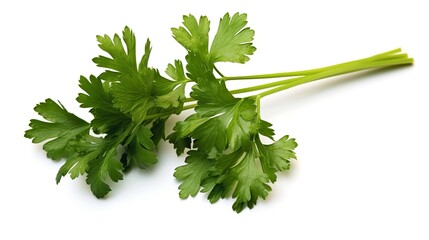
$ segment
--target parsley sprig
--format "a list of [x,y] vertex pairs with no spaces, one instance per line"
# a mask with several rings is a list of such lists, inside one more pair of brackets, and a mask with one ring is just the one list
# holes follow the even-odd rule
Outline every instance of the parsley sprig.
[[[93,59],[94,63],[105,70],[97,76],[80,77],[79,84],[82,91],[76,98],[82,108],[88,108],[94,119],[88,122],[67,111],[61,103],[48,99],[36,106],[35,111],[46,120],[32,119],[24,136],[36,143],[42,143],[48,157],[54,160],[66,159],[56,176],[57,183],[68,173],[72,179],[84,174],[92,192],[98,198],[105,197],[111,190],[109,184],[122,180],[125,171],[134,167],[144,169],[157,163],[157,145],[163,139],[172,143],[178,155],[187,153],[185,164],[176,168],[174,175],[180,182],[179,195],[182,199],[205,191],[210,202],[214,203],[221,198],[231,197],[235,199],[233,209],[238,212],[254,206],[259,198],[265,199],[277,177],[276,173],[290,169],[290,160],[297,158],[294,151],[297,146],[296,140],[287,136],[276,138],[271,124],[261,118],[261,99],[272,94],[306,83],[351,72],[402,65],[412,64],[414,60],[397,49],[362,59],[317,69],[269,74],[241,76],[224,76],[215,65],[220,62],[245,63],[256,50],[252,43],[255,32],[247,26],[247,15],[237,13],[231,16],[228,12],[220,20],[217,31],[212,41],[209,40],[210,22],[204,15],[198,19],[192,15],[183,16],[183,26],[172,28],[173,37],[187,50],[186,63],[176,60],[167,66],[166,76],[162,76],[158,70],[148,66],[151,49],[150,41],[146,40],[145,51],[139,62],[137,58],[135,34],[126,26],[120,36],[97,36],[99,47],[106,53]],[[255,86],[230,90],[226,83],[230,81],[267,78],[279,80]],[[176,123],[172,133],[166,136],[165,123],[170,116],[194,108],[195,113]],[[187,84],[193,85],[189,96],[185,91]],[[271,143],[266,143],[262,138],[270,139]],[[243,93],[249,93],[244,97],[236,96]]]

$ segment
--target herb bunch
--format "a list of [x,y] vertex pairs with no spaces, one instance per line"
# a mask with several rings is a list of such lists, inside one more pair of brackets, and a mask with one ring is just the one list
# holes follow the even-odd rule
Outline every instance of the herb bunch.
[[[295,139],[285,136],[276,139],[271,124],[261,118],[260,101],[267,96],[306,83],[334,76],[362,70],[412,64],[413,60],[397,49],[362,59],[317,69],[269,74],[225,77],[215,65],[220,62],[245,63],[256,49],[253,45],[254,31],[247,26],[247,15],[237,13],[231,16],[228,12],[220,20],[216,34],[210,43],[209,39],[210,23],[207,17],[203,16],[198,19],[191,15],[183,16],[183,26],[172,28],[173,37],[187,50],[186,63],[176,60],[166,68],[166,77],[148,64],[151,51],[151,43],[147,39],[143,56],[137,60],[135,35],[129,27],[125,27],[121,36],[97,36],[99,47],[106,53],[93,59],[94,63],[105,70],[97,76],[80,77],[79,85],[82,90],[78,95],[77,100],[82,108],[88,108],[94,119],[88,122],[71,113],[59,102],[47,98],[33,109],[45,120],[32,119],[24,136],[36,143],[41,143],[49,158],[56,160],[65,160],[56,177],[57,184],[68,173],[72,179],[85,175],[92,192],[98,198],[104,198],[111,190],[109,184],[123,179],[125,171],[136,167],[143,169],[157,164],[157,145],[163,139],[172,143],[178,155],[187,153],[185,164],[176,168],[174,175],[181,182],[179,195],[182,199],[205,191],[210,202],[214,203],[221,198],[233,197],[235,201],[232,207],[238,213],[247,207],[252,208],[259,198],[265,199],[271,190],[271,184],[275,182],[277,172],[289,169],[291,160],[296,158],[294,150],[297,146]],[[265,78],[280,79],[269,83],[231,90],[227,86],[227,81]],[[195,113],[176,123],[172,133],[166,136],[165,123],[170,116],[194,108]],[[250,93],[256,91],[260,93],[236,98],[237,93]],[[188,84],[192,84],[192,90],[188,96],[184,89]],[[263,137],[270,139],[271,143],[264,143]]]

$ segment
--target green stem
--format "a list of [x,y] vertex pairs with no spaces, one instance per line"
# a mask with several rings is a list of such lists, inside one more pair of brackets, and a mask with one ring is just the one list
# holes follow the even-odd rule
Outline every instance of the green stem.
[[261,98],[296,86],[325,78],[344,74],[363,70],[375,68],[384,68],[394,66],[412,64],[414,60],[410,58],[402,59],[404,58],[397,59],[396,57],[391,60],[378,61],[357,65],[353,64],[353,65],[341,67],[336,69],[332,69],[316,74],[296,78],[291,81],[289,79],[281,81],[276,82],[273,86],[277,85],[277,87],[258,94]]
[[220,77],[221,75],[221,78],[224,78],[224,75],[218,70],[216,66],[214,66],[214,70],[219,74]]
[[261,119],[261,117],[260,110],[261,106],[260,102],[261,96],[257,95],[254,97],[256,98],[257,112],[257,119]]
[[183,109],[184,110],[194,109],[197,105],[198,104],[189,104],[191,105],[184,106]]
[[398,48],[386,52],[369,57],[361,59],[343,63],[320,68],[299,71],[285,72],[267,74],[263,74],[243,76],[239,76],[223,77],[219,79],[224,81],[235,80],[244,80],[259,79],[276,78],[285,77],[302,76],[321,72],[335,68],[341,67],[345,65],[362,62],[380,60],[393,57],[391,55],[395,56],[402,57],[407,54],[403,54],[393,55],[402,51]]
[[190,97],[189,98],[185,98],[184,100],[185,104],[187,102],[191,102],[196,100]]
[[388,58],[377,58],[364,61],[354,61],[343,64],[339,64],[323,68],[326,70],[319,72],[314,73],[306,76],[292,78],[288,78],[283,80],[259,85],[245,88],[238,89],[230,91],[233,94],[237,94],[244,93],[261,90],[274,87],[285,84],[289,82],[296,81],[297,79],[309,76],[313,76],[316,74],[332,71],[338,71],[339,69],[352,68],[357,68],[354,71],[362,70],[366,68],[374,68],[383,67],[384,63],[387,66],[396,65],[411,64],[413,60],[408,58],[407,54],[396,54],[398,55],[393,55]]

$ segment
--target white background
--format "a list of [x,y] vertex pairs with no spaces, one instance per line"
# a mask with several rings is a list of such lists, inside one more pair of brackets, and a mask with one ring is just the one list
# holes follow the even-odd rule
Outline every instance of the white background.
[[[1,119],[0,239],[263,239],[429,239],[429,164],[428,69],[429,63],[428,10],[423,1],[339,1],[201,1],[107,1],[16,1],[0,2]],[[202,194],[193,199],[179,200],[177,188],[179,184],[173,177],[174,168],[183,163],[183,158],[177,158],[170,144],[162,143],[159,148],[159,163],[155,168],[144,171],[135,170],[125,176],[125,180],[113,185],[113,190],[105,200],[97,200],[91,193],[83,178],[73,181],[66,177],[58,187],[53,179],[62,163],[48,160],[40,146],[23,137],[30,118],[35,118],[34,105],[48,97],[61,100],[68,109],[87,119],[91,116],[75,102],[79,75],[100,74],[90,59],[101,53],[94,37],[99,34],[120,32],[126,24],[136,32],[140,52],[148,36],[153,44],[151,64],[162,70],[176,58],[183,58],[185,52],[171,37],[170,28],[179,26],[183,14],[208,15],[215,30],[219,18],[227,11],[248,13],[249,24],[256,32],[254,44],[258,49],[247,65],[219,65],[226,75],[242,75],[297,70],[324,66],[365,57],[399,47],[415,58],[415,66],[337,77],[300,87],[263,99],[262,117],[273,123],[278,137],[288,134],[297,139],[299,146],[292,170],[280,176],[267,200],[259,202],[255,209],[237,214],[231,210],[232,199],[210,205]],[[170,119],[169,132],[174,121],[183,119],[183,115]]]

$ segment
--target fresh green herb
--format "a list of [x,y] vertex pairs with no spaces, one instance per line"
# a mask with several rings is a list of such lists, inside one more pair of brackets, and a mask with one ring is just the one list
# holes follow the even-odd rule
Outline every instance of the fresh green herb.
[[[231,16],[227,13],[221,19],[213,41],[209,41],[210,24],[207,17],[183,16],[183,26],[172,29],[173,37],[187,50],[186,61],[186,72],[180,59],[168,65],[165,78],[157,69],[148,66],[151,47],[148,39],[141,60],[137,62],[136,41],[133,31],[126,26],[122,33],[122,38],[116,34],[112,38],[106,35],[97,37],[100,48],[108,55],[95,57],[92,61],[105,70],[98,76],[80,77],[79,85],[83,92],[78,95],[77,100],[82,108],[88,108],[93,117],[89,123],[69,112],[58,102],[48,99],[36,106],[35,110],[45,121],[32,119],[24,136],[36,143],[44,142],[43,148],[49,158],[55,160],[66,159],[56,176],[57,183],[68,173],[72,179],[84,174],[92,192],[98,198],[105,197],[110,190],[109,182],[123,180],[123,172],[134,167],[145,169],[157,163],[157,144],[162,140],[167,140],[173,144],[178,155],[186,152],[185,165],[177,167],[174,176],[181,182],[179,196],[183,199],[201,192],[207,192],[209,201],[213,203],[220,199],[232,196],[236,200],[232,208],[238,212],[254,206],[259,198],[265,199],[277,177],[277,172],[289,169],[291,160],[296,158],[294,150],[298,145],[292,137],[284,136],[276,140],[271,124],[261,118],[260,103],[262,98],[289,88],[321,79],[357,71],[411,64],[414,60],[397,49],[366,58],[322,68],[292,72],[244,76],[224,76],[214,65],[219,62],[246,63],[256,49],[253,44],[254,31],[247,27],[247,15],[237,13]],[[281,78],[281,80],[240,89],[228,90],[227,81],[266,78]],[[184,120],[177,122],[171,134],[165,137],[165,123],[170,116],[192,108],[196,112]],[[234,94],[255,92],[260,93],[239,98]],[[192,84],[192,90],[187,97],[185,90],[186,84]],[[272,143],[266,144],[261,141],[262,136],[271,139]]]

